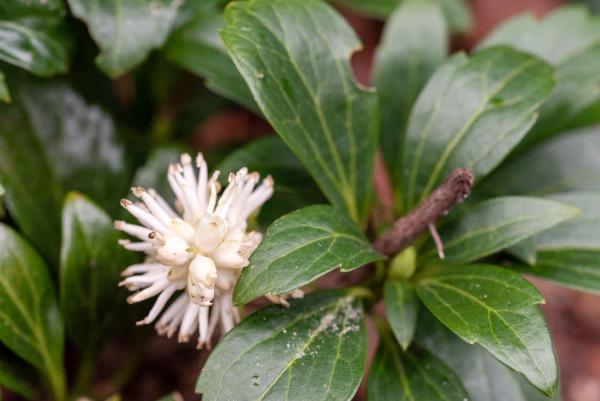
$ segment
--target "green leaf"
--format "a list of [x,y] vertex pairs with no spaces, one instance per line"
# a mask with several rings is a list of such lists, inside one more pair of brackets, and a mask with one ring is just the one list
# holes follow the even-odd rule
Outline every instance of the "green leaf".
[[441,260],[437,259],[437,251],[431,246],[429,251],[423,255],[423,260],[430,263],[452,263],[456,264],[470,262],[502,250],[518,243],[526,238],[541,232],[575,216],[579,213],[579,209],[560,203],[544,199],[527,197],[508,196],[489,199],[476,205],[462,214],[456,217],[455,221],[444,227],[440,233],[444,246],[445,259]]
[[203,401],[247,400],[276,401],[284,399],[291,401],[350,401],[357,390],[364,372],[367,347],[367,333],[360,301],[341,292],[313,293],[301,300],[291,300],[289,309],[279,306],[269,306],[249,316],[224,337],[210,356],[197,382],[196,391],[202,393]]
[[448,366],[436,357],[425,350],[416,346],[411,347],[408,351],[403,351],[390,336],[383,335],[369,371],[367,386],[367,400],[372,401],[407,401],[424,400],[468,401],[469,397],[460,380]]
[[248,87],[233,63],[219,35],[219,29],[224,26],[224,20],[222,15],[216,11],[207,11],[199,13],[171,35],[164,48],[166,56],[169,60],[189,71],[207,79],[206,85],[216,93],[236,102],[255,112],[259,113],[259,109],[254,100]]
[[562,250],[543,250],[536,253],[536,260],[535,265],[529,266],[525,265],[521,265],[514,267],[515,270],[523,273],[535,275],[552,281],[564,286],[576,289],[600,294],[600,249],[591,250],[566,249]]
[[226,27],[221,31],[224,42],[265,116],[278,133],[303,163],[331,202],[344,210],[356,221],[364,221],[370,206],[375,148],[377,143],[377,101],[375,93],[358,87],[353,77],[349,62],[350,54],[359,47],[360,42],[346,21],[330,7],[318,0],[255,0],[248,2],[233,2],[225,11]]
[[566,6],[550,14],[541,20],[531,14],[526,14],[513,18],[499,27],[484,41],[483,46],[505,44],[534,54],[552,64],[556,69],[557,84],[548,100],[540,110],[539,121],[524,141],[528,143],[540,140],[561,131],[577,115],[600,99],[598,84],[600,80],[600,17],[592,16],[584,6]]
[[480,190],[488,194],[516,194],[542,196],[553,193],[581,190],[595,190],[600,191],[600,157],[600,127],[592,127],[571,132],[552,139],[511,160],[481,184]]
[[571,192],[546,196],[547,199],[576,207],[580,211],[578,215],[552,228],[534,236],[530,237],[514,246],[509,251],[532,265],[536,263],[536,253],[543,250],[550,250],[559,251],[563,249],[600,249],[600,199],[600,192]]
[[411,343],[415,332],[418,314],[418,300],[414,289],[411,283],[393,280],[389,280],[385,282],[384,291],[384,299],[386,314],[396,339],[405,351]]
[[42,144],[33,132],[25,112],[14,103],[0,108],[0,179],[6,191],[4,200],[7,210],[21,230],[44,255],[47,261],[51,262],[53,266],[57,264],[60,242],[60,212],[62,200],[62,191],[61,186],[52,169]]
[[[472,25],[471,15],[468,4],[463,0],[437,0],[443,11],[449,27],[451,31],[459,33],[468,31]],[[385,19],[390,15],[399,4],[405,4],[409,1],[389,0],[334,0],[334,2],[351,7],[368,15]]]
[[36,134],[43,144],[44,150],[67,190],[76,190],[91,196],[101,205],[109,211],[119,210],[119,201],[126,192],[130,183],[130,172],[126,160],[125,149],[118,137],[118,132],[111,116],[97,105],[88,104],[82,96],[65,84],[58,83],[42,85],[26,85],[20,92],[23,104],[28,114],[28,118]]
[[57,398],[64,389],[63,354],[64,336],[61,319],[52,282],[46,265],[32,247],[10,227],[0,223],[0,340],[16,354],[42,371],[46,375]]
[[28,399],[33,399],[36,394],[36,382],[32,371],[24,362],[20,360],[1,344],[0,345],[0,385]]
[[151,51],[162,46],[170,32],[177,16],[177,10],[182,2],[177,0],[139,0],[135,1],[117,0],[67,0],[72,13],[87,24],[90,33],[100,48],[100,53],[96,59],[98,67],[112,77],[118,77],[143,62]]
[[501,364],[479,345],[471,345],[462,341],[448,330],[428,312],[424,311],[420,314],[416,338],[419,344],[429,350],[447,364],[460,378],[464,384],[470,396],[470,401],[530,401],[537,400],[534,393],[526,395],[525,390],[531,389],[541,399],[549,400],[542,393]]
[[265,237],[250,259],[250,265],[244,269],[236,285],[234,293],[234,303],[238,305],[243,304],[268,293],[275,295],[285,293],[309,283],[338,267],[346,272],[383,258],[380,254],[373,250],[358,226],[339,211],[331,206],[315,205],[293,212],[275,221],[268,229]]
[[27,70],[41,77],[46,77],[67,72],[70,58],[70,38],[63,18],[49,16],[43,17],[32,16],[13,20],[0,20],[0,60]]
[[119,210],[119,200],[127,190],[130,182],[129,170],[125,160],[125,151],[118,139],[116,129],[110,116],[97,106],[90,105],[78,94],[63,83],[22,83],[15,92],[15,99],[11,105],[2,107],[0,111],[0,177],[6,189],[7,209],[23,231],[55,266],[58,259],[60,232],[60,215],[63,193],[59,177],[66,190],[77,190],[91,195],[109,211]]
[[547,97],[553,85],[552,68],[537,58],[505,47],[495,47],[479,51],[469,59],[463,54],[455,55],[435,73],[419,97],[411,113],[404,149],[403,166],[408,175],[404,182],[408,210],[423,199],[456,167],[470,168],[479,180],[493,169],[520,141],[535,122],[537,109]]
[[377,88],[381,121],[380,144],[396,192],[396,201],[401,209],[402,204],[400,200],[403,174],[402,165],[402,147],[410,111],[420,91],[437,68],[444,60],[448,52],[448,35],[445,22],[438,5],[434,1],[414,2],[409,1],[399,6],[386,23],[382,41],[377,51],[374,74],[374,81]]
[[119,236],[112,224],[110,217],[103,211],[79,193],[69,193],[66,198],[63,213],[63,227],[60,272],[60,301],[69,339],[83,351],[94,352],[107,340],[119,321],[120,311],[125,305],[126,291],[116,289],[120,278],[120,272],[127,266],[135,261],[135,257],[117,244]]
[[503,268],[485,265],[473,265],[461,267],[430,269],[421,276],[416,287],[419,297],[431,312],[450,329],[465,341],[471,344],[478,343],[500,361],[516,371],[521,373],[534,385],[546,394],[551,395],[555,392],[557,385],[557,368],[549,332],[543,317],[537,305],[544,302],[541,294],[518,274]]
[[7,103],[10,103],[11,99],[9,89],[6,83],[6,81],[4,73],[0,70],[0,101]]
[[277,218],[294,210],[313,204],[326,202],[323,195],[306,170],[295,156],[279,137],[274,135],[256,140],[230,154],[216,168],[222,172],[221,179],[226,179],[228,173],[236,171],[245,166],[251,171],[257,171],[264,177],[271,174],[275,183],[275,192],[273,198],[262,207],[258,220],[265,223],[270,223]]
[[0,4],[0,19],[13,19],[31,15],[46,16],[59,16],[65,14],[65,8],[62,0],[3,0]]

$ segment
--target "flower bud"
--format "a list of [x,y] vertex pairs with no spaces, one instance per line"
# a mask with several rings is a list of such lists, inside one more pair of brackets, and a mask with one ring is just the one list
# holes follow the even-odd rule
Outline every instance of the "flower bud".
[[192,302],[204,306],[211,305],[214,295],[214,289],[215,281],[217,278],[217,269],[212,259],[201,255],[197,255],[190,264],[188,279],[188,293]]
[[178,236],[164,235],[161,239],[161,245],[157,251],[157,259],[162,263],[168,266],[182,266],[189,262],[193,255],[193,253],[189,252],[190,245],[184,240]]
[[227,224],[224,220],[217,216],[212,215],[204,215],[200,220],[196,229],[195,242],[197,249],[203,254],[209,254],[219,247],[219,246],[223,241],[227,233]]

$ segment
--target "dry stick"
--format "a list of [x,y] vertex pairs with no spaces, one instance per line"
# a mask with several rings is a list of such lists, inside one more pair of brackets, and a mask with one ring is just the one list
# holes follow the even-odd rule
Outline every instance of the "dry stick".
[[437,219],[446,213],[455,205],[463,201],[469,196],[474,179],[473,175],[468,169],[460,168],[456,168],[449,175],[443,183],[437,188],[432,193],[405,216],[397,220],[392,227],[376,240],[373,245],[376,250],[388,256],[393,256],[413,242],[420,234],[434,224]]

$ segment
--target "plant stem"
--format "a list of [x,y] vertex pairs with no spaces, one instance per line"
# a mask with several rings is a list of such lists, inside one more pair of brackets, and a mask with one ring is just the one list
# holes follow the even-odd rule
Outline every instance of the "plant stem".
[[48,371],[47,376],[51,393],[54,401],[67,401],[66,383],[64,369],[60,369],[56,370],[52,369]]
[[455,205],[463,201],[468,197],[474,180],[473,175],[469,170],[461,168],[456,168],[449,175],[443,183],[437,188],[424,200],[406,215],[395,222],[392,227],[376,240],[373,245],[376,250],[388,256],[393,256],[409,245],[423,232],[440,217],[447,212]]
[[95,358],[95,352],[87,350],[82,355],[78,371],[73,389],[73,394],[78,395],[88,394],[91,381],[92,381],[94,364]]

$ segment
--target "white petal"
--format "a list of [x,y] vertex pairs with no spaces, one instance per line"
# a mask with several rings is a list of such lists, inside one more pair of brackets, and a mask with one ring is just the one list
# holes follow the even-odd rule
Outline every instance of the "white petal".
[[158,296],[156,301],[147,316],[143,320],[136,323],[138,325],[144,325],[153,322],[162,310],[177,288],[175,284],[171,284]]

